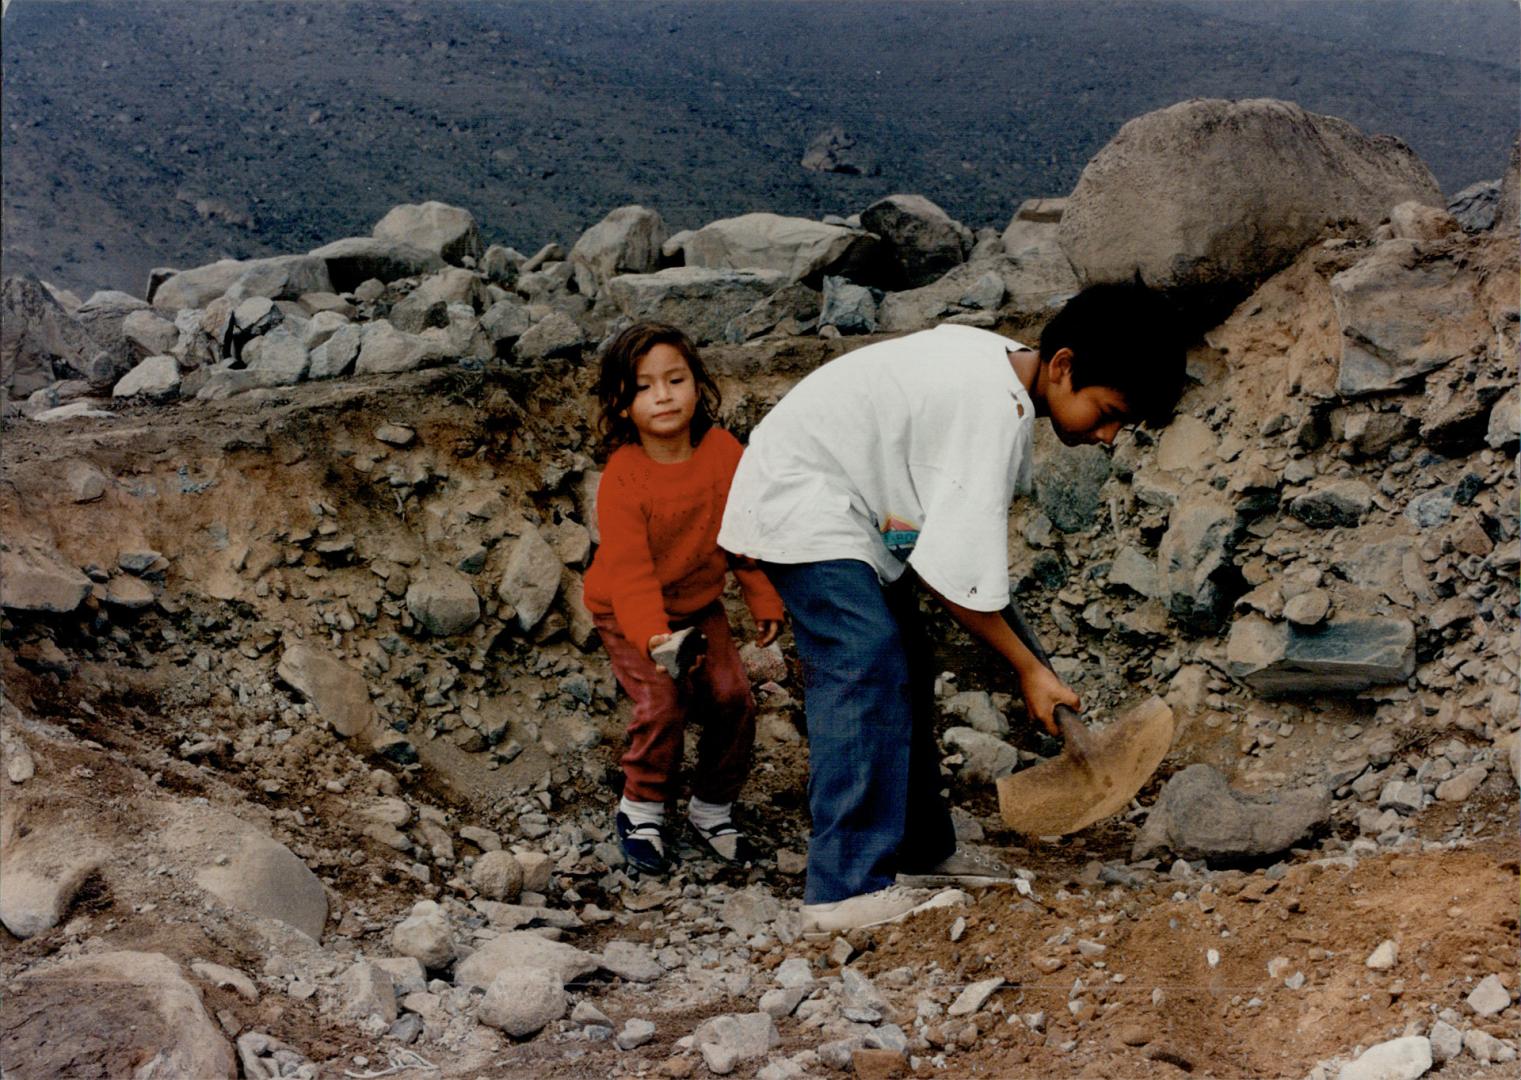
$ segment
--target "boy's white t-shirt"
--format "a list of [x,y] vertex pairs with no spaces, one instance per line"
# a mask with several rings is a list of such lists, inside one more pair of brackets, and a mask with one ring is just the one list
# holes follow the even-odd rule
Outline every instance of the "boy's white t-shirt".
[[831,361],[802,379],[755,428],[732,483],[717,543],[726,550],[770,562],[790,564],[848,558],[870,563],[884,583],[898,580],[907,564],[938,593],[973,610],[996,611],[1009,603],[1007,517],[1014,496],[1029,491],[1035,409],[1006,354],[1026,347],[987,330],[947,323],[930,330],[867,346]]

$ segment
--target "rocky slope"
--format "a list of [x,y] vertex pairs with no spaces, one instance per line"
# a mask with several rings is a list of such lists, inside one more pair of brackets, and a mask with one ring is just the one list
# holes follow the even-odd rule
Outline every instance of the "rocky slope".
[[[1258,243],[1303,206],[1282,186],[1227,214],[1205,260],[1159,257],[1151,235],[1131,255],[1246,297],[1191,350],[1191,386],[1171,426],[1125,434],[1111,453],[1040,439],[1037,493],[1010,513],[1011,579],[1095,721],[1149,692],[1166,696],[1181,728],[1157,781],[1121,816],[1066,840],[1016,836],[1000,824],[990,780],[1043,754],[1002,674],[945,620],[937,621],[945,772],[962,838],[1013,861],[1019,879],[908,923],[822,942],[798,938],[807,760],[791,648],[746,651],[763,710],[757,766],[742,798],[764,855],[744,872],[688,857],[664,883],[626,874],[609,827],[624,708],[577,597],[595,537],[590,355],[621,319],[660,314],[705,338],[729,425],[742,434],[806,371],[875,335],[957,318],[1032,339],[1052,304],[1103,269],[1084,256],[1061,199],[1027,203],[1004,233],[972,233],[925,199],[902,196],[844,223],[752,215],[671,238],[653,210],[621,208],[565,252],[485,248],[471,215],[439,204],[397,208],[363,236],[305,254],[156,275],[143,299],[105,292],[84,301],[30,279],[7,279],[0,500],[4,799],[0,807],[0,1061],[8,1075],[447,1076],[955,1075],[1474,1076],[1515,1059],[1518,697],[1517,250],[1514,168],[1487,220],[1462,223],[1395,186],[1386,213],[1341,223],[1288,251]],[[1081,220],[1123,223],[1127,205],[1092,199]],[[1242,159],[1260,153],[1244,125],[1223,125]]]

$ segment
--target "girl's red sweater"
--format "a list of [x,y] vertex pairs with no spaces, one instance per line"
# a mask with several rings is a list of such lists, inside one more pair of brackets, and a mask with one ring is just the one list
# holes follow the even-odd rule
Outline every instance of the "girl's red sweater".
[[[600,545],[584,580],[585,605],[593,614],[614,615],[624,636],[642,650],[653,635],[670,633],[670,620],[694,613],[720,597],[730,557],[716,543],[730,484],[742,453],[741,445],[727,430],[710,428],[687,461],[668,464],[654,462],[637,443],[621,446],[610,457],[598,488],[597,507]],[[781,599],[759,568],[734,565],[734,571],[749,609],[756,620],[781,620],[784,611]]]

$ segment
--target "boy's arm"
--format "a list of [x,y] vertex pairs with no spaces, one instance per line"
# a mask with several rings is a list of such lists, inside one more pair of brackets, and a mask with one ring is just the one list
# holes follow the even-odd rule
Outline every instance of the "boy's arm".
[[1065,704],[1080,710],[1080,698],[1031,653],[998,611],[981,611],[965,607],[945,597],[921,579],[926,588],[949,611],[959,624],[1006,659],[1018,676],[1028,712],[1038,720],[1050,735],[1059,736],[1059,729],[1053,716],[1056,704]]

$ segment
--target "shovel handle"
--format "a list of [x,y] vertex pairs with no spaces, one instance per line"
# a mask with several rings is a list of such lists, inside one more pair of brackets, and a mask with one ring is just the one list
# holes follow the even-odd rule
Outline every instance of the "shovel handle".
[[1061,732],[1064,745],[1063,753],[1070,761],[1084,768],[1088,766],[1090,755],[1090,739],[1081,714],[1065,704],[1055,705],[1054,716]]

